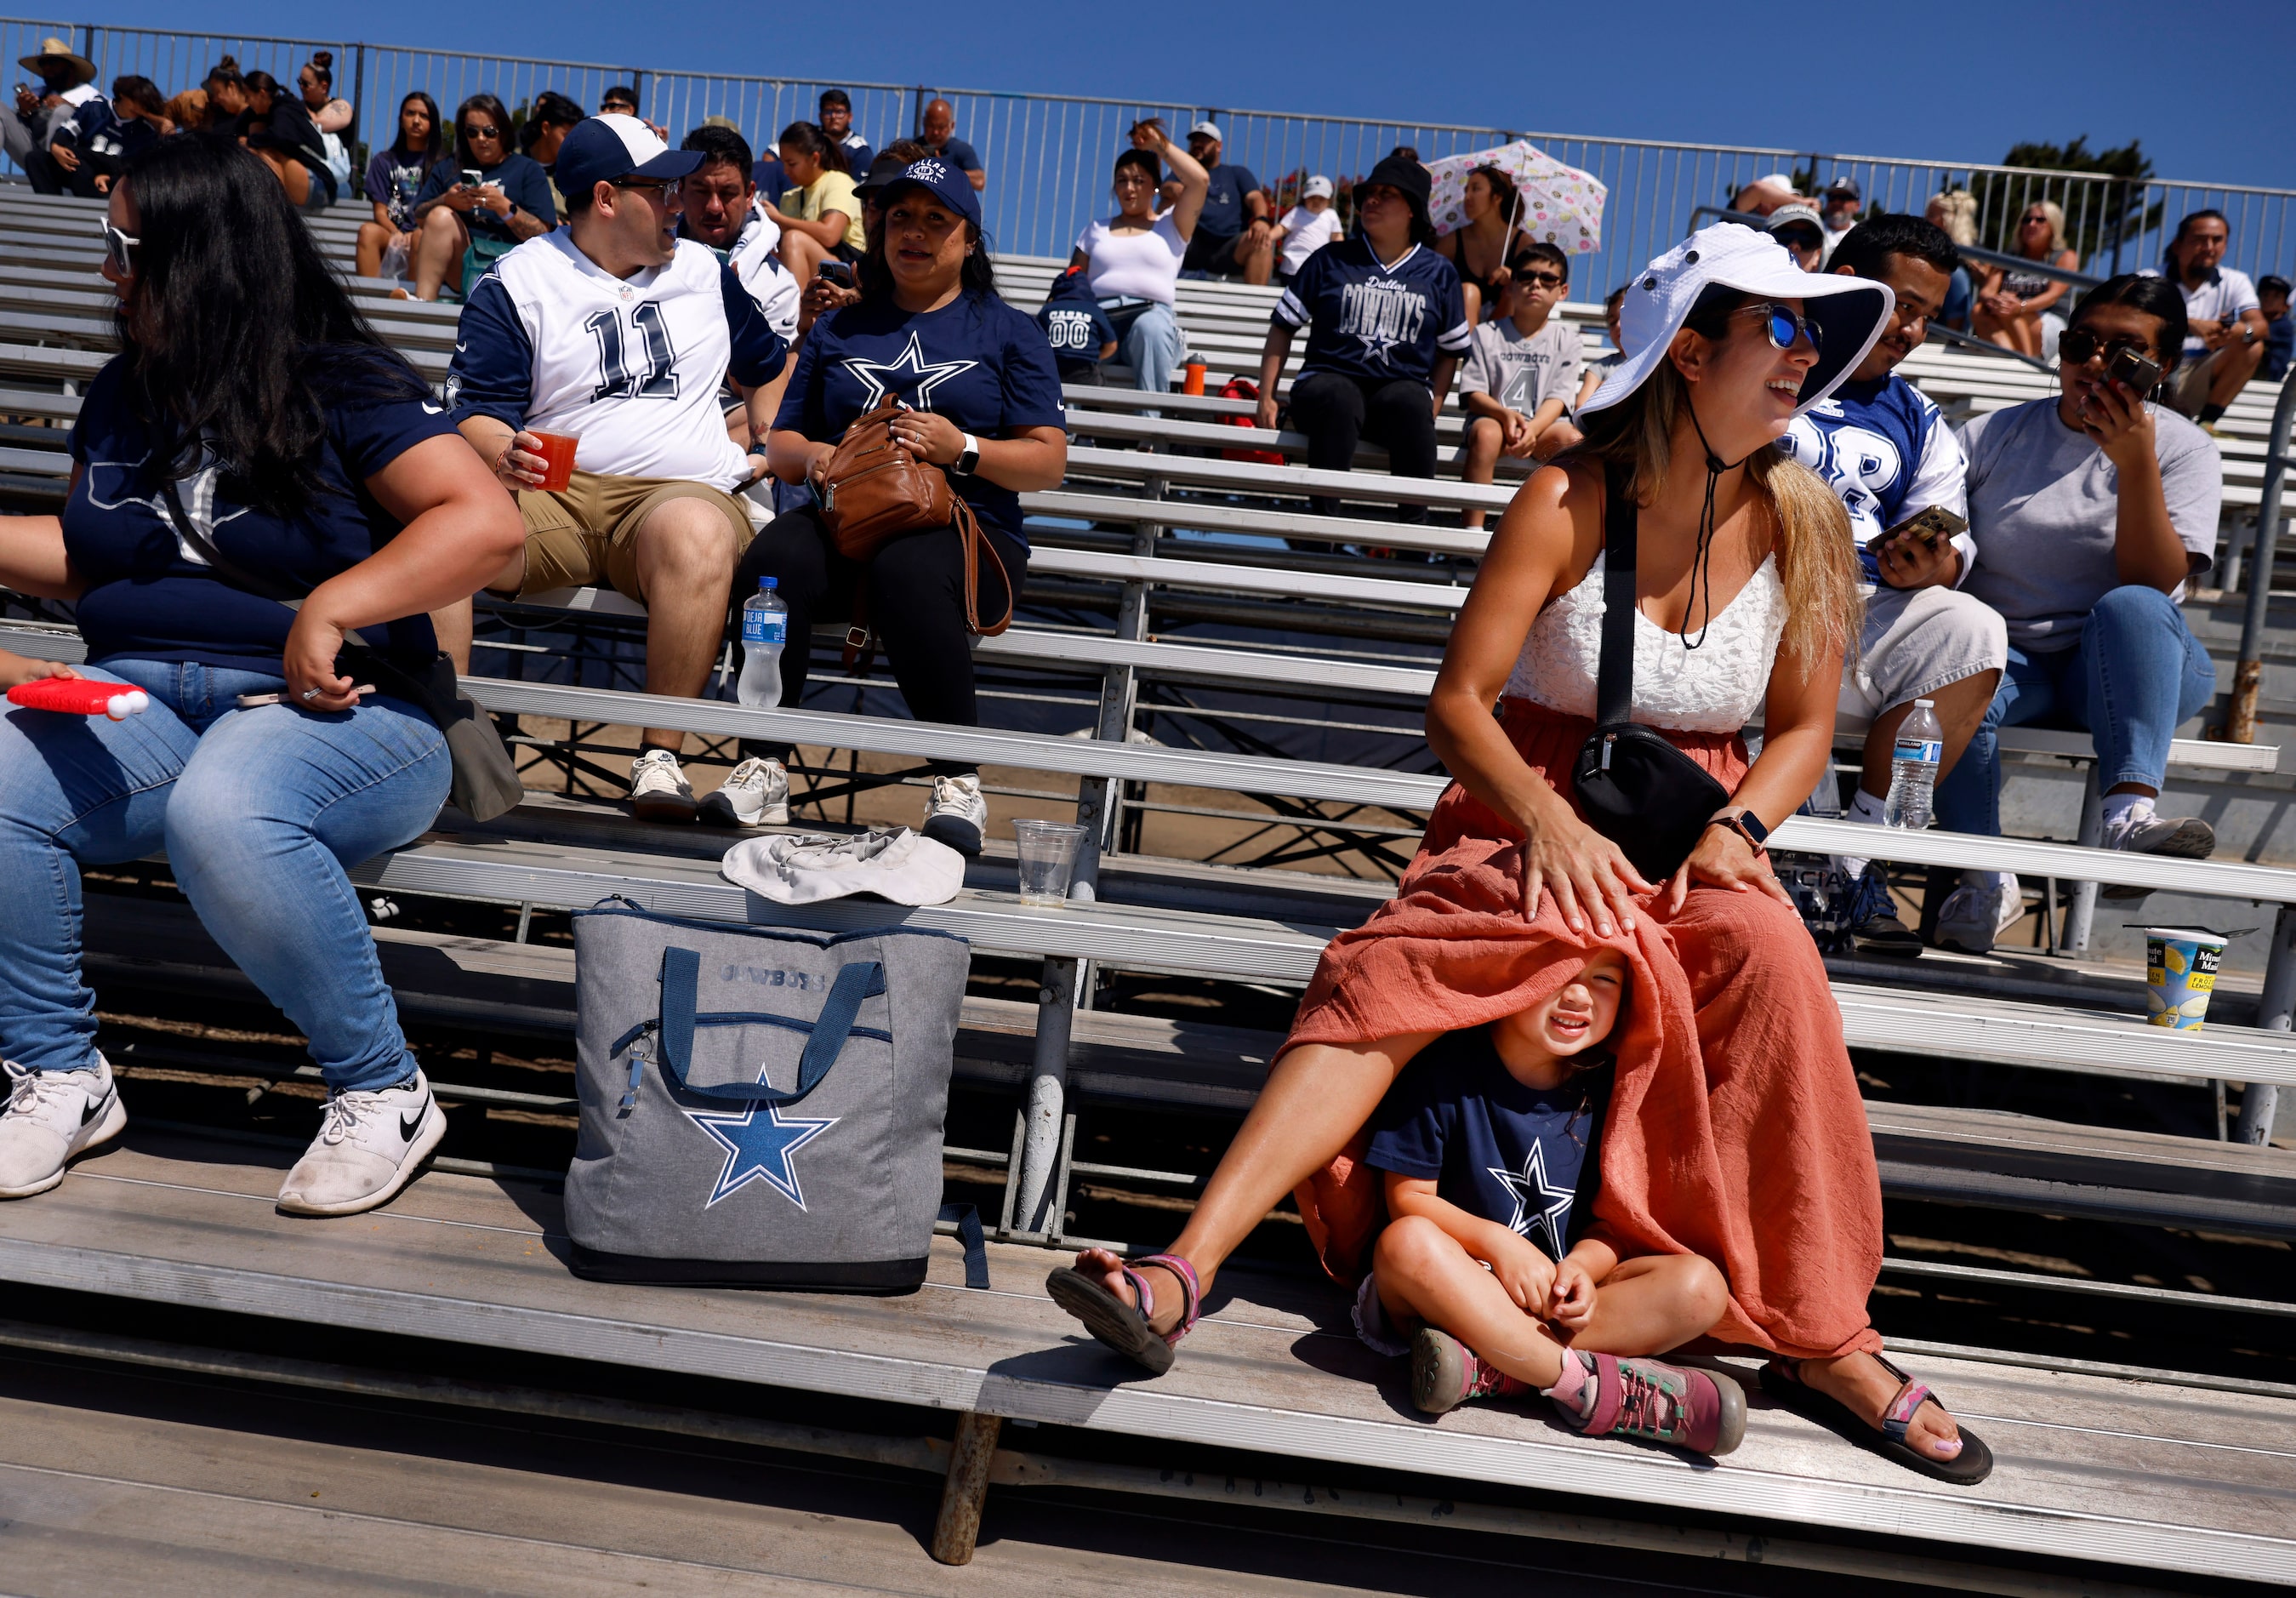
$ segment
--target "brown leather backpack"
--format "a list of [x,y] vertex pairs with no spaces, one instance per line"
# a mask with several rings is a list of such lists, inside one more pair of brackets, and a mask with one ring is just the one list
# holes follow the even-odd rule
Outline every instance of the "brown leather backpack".
[[[1009,628],[1013,616],[1013,584],[995,546],[983,534],[972,507],[954,490],[944,469],[917,458],[894,444],[890,424],[905,408],[889,394],[849,426],[822,469],[819,493],[821,513],[841,556],[863,564],[893,539],[940,527],[954,525],[964,549],[964,613],[967,630],[977,636],[996,636]],[[1007,594],[1004,615],[985,627],[979,615],[978,591],[982,557],[992,563]],[[867,644],[866,583],[856,592],[855,613],[846,647],[849,664]]]

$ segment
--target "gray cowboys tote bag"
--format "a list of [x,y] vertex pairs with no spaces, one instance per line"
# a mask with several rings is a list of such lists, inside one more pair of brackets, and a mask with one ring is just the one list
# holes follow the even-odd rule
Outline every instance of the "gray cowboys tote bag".
[[931,931],[890,928],[839,935],[675,919],[632,908],[602,907],[576,914],[579,1135],[564,1195],[575,1273],[611,1281],[886,1292],[921,1285],[941,1198],[943,1124],[969,951],[964,939]]

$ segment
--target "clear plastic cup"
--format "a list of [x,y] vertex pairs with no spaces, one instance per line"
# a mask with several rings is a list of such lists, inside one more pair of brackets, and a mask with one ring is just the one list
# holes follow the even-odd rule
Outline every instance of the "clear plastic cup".
[[1042,908],[1065,907],[1085,830],[1080,825],[1034,820],[1018,820],[1013,822],[1017,843],[1019,897],[1023,905]]
[[541,453],[547,463],[543,482],[538,485],[540,491],[552,492],[562,491],[569,487],[575,460],[578,441],[574,436],[529,430],[541,445]]
[[2205,928],[2146,927],[2148,1021],[2153,1026],[2182,1030],[2200,1030],[2203,1025],[2227,939]]

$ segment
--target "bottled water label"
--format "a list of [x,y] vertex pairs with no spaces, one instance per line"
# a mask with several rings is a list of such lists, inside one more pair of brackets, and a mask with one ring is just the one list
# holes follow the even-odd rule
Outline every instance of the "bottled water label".
[[1894,762],[1915,762],[1932,766],[1941,763],[1941,742],[1934,739],[1912,739],[1901,737],[1895,742],[1893,758]]
[[744,608],[742,624],[742,638],[744,647],[760,646],[780,646],[785,642],[786,612],[758,608]]

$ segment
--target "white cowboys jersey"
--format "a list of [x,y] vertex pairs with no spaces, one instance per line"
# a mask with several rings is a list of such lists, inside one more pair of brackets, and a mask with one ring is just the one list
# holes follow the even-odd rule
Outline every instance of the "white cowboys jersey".
[[776,335],[787,345],[795,342],[802,291],[779,255],[782,229],[764,210],[762,198],[755,201],[726,257],[740,281],[759,305]]
[[617,280],[578,251],[569,229],[528,241],[499,259],[473,291],[461,317],[447,391],[455,420],[482,413],[512,425],[577,436],[577,467],[591,474],[701,481],[730,491],[750,475],[745,452],[728,437],[718,398],[727,373],[747,387],[767,383],[782,370],[785,348],[734,271],[698,242],[679,241],[670,263]]

